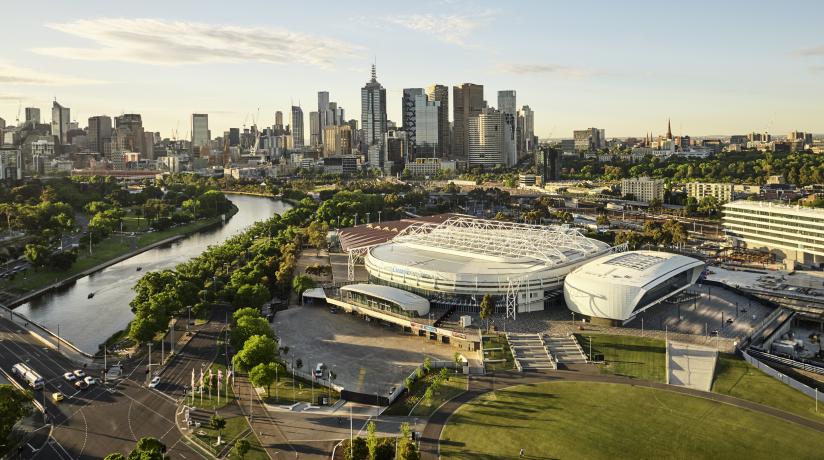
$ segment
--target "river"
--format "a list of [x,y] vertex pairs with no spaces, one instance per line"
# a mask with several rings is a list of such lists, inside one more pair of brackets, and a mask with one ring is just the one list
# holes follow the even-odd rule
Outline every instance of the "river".
[[[238,211],[225,225],[193,234],[176,242],[149,250],[83,278],[59,290],[55,290],[16,308],[15,312],[22,314],[56,332],[59,324],[60,335],[84,351],[94,354],[98,349],[98,345],[116,332],[125,328],[134,315],[128,306],[134,295],[133,286],[146,272],[171,268],[202,253],[208,246],[220,244],[229,237],[242,231],[254,223],[284,212],[290,208],[288,204],[267,198],[241,195],[229,195],[230,200],[237,206]],[[94,292],[94,297],[89,299],[88,294]]]

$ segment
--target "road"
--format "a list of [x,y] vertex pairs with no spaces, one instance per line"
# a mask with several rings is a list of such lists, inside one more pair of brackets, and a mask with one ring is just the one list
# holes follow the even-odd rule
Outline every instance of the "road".
[[[56,351],[46,347],[36,338],[16,325],[5,319],[0,319],[0,365],[8,372],[13,365],[24,361],[46,380],[45,389],[33,392],[38,401],[44,401],[49,420],[54,428],[48,444],[37,452],[27,452],[27,458],[48,459],[100,459],[113,452],[129,453],[138,439],[145,436],[152,436],[161,440],[168,447],[168,455],[174,459],[193,459],[202,457],[184,443],[174,423],[176,405],[173,400],[159,393],[141,386],[136,380],[142,380],[144,366],[138,364],[125,369],[126,373],[133,372],[134,380],[127,377],[112,385],[94,385],[90,389],[79,391],[63,379],[63,374],[79,367]],[[58,390],[66,395],[65,401],[54,403],[49,396]]]
[[782,410],[745,400],[725,395],[620,376],[577,371],[565,371],[559,370],[529,373],[508,372],[474,377],[470,379],[470,389],[441,406],[430,418],[422,433],[420,447],[422,460],[436,460],[440,457],[439,444],[442,431],[451,416],[460,406],[490,391],[516,385],[557,381],[581,381],[631,385],[658,389],[706,399],[765,414],[824,433],[824,423],[814,421]]

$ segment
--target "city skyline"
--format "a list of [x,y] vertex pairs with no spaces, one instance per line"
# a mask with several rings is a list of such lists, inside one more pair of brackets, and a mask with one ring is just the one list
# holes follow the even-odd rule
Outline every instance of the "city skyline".
[[[93,1],[78,5],[53,4],[35,16],[16,6],[5,9],[8,24],[3,33],[9,46],[0,60],[0,116],[13,125],[19,107],[38,107],[45,115],[55,99],[72,110],[70,119],[84,126],[90,116],[142,113],[146,130],[188,139],[191,113],[206,113],[214,137],[232,127],[250,126],[260,110],[257,126],[273,126],[276,111],[288,112],[299,103],[307,114],[313,109],[319,91],[328,91],[331,99],[348,110],[347,119],[360,119],[360,89],[369,79],[370,65],[376,63],[381,84],[386,88],[388,120],[402,124],[402,89],[442,84],[451,87],[467,82],[483,85],[489,106],[496,106],[497,90],[517,90],[519,103],[535,109],[535,133],[542,138],[570,138],[573,130],[594,126],[605,128],[609,137],[643,136],[647,133],[662,134],[668,117],[673,119],[673,133],[697,136],[769,131],[780,136],[794,130],[821,133],[824,116],[821,77],[824,73],[824,40],[816,33],[814,18],[824,11],[824,6],[811,2],[798,2],[769,10],[775,36],[766,42],[755,20],[764,18],[765,6],[744,2],[667,6],[644,1],[614,12],[603,3],[593,3],[583,28],[575,7],[524,2],[505,10],[490,2],[426,2],[403,14],[377,2],[365,9],[370,15],[329,3],[308,13],[293,5],[258,4],[235,11],[222,11],[208,4],[194,11],[186,2],[170,5],[146,2],[153,15],[114,18],[100,14],[102,2]],[[485,28],[506,23],[513,34],[484,34]],[[680,19],[676,27],[661,17]],[[414,49],[415,53],[399,53],[397,49]]]

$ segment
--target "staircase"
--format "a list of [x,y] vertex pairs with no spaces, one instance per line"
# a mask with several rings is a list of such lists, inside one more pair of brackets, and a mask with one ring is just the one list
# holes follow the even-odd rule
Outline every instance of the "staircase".
[[575,336],[543,336],[543,342],[547,348],[557,361],[557,363],[566,364],[584,364],[588,362],[587,358],[574,337]]
[[540,334],[519,334],[511,333],[506,335],[512,350],[514,359],[519,370],[526,372],[530,371],[547,370],[552,370],[557,369],[557,365],[545,346]]

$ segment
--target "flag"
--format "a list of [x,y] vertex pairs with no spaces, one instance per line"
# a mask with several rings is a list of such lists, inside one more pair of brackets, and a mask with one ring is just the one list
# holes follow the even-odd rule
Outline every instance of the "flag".
[[208,384],[210,387],[213,379],[213,372],[211,367],[209,369]]
[[218,386],[221,384],[223,376],[223,374],[222,370],[219,369],[217,373],[217,382]]
[[200,373],[199,387],[202,389],[204,380],[204,376],[203,369],[201,366]]
[[192,371],[191,380],[191,385],[192,391],[194,391],[195,385],[195,370],[193,367]]

